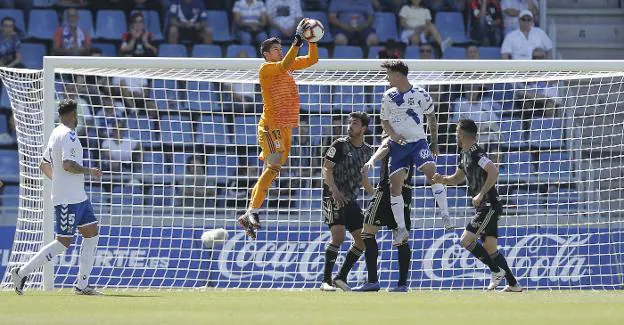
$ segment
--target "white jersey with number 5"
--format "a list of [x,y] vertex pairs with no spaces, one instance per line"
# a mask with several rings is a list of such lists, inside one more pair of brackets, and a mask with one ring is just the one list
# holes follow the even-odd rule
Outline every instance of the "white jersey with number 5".
[[431,97],[425,90],[420,87],[411,87],[407,92],[403,93],[399,92],[397,88],[393,87],[385,92],[382,99],[381,116],[381,120],[389,121],[394,131],[405,138],[406,142],[416,142],[427,138],[423,125],[424,121],[424,114],[429,114],[434,112],[434,105]]
[[53,177],[52,184],[52,200],[54,206],[62,204],[73,204],[80,203],[88,199],[84,187],[84,175],[71,173],[64,170],[62,161],[71,160],[82,166],[83,162],[83,148],[77,136],[76,131],[60,123],[53,131],[43,155],[43,161],[52,164]]

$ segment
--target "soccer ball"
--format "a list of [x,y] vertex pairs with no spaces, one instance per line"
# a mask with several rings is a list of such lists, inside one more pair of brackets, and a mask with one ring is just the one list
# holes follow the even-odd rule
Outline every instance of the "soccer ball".
[[223,244],[228,237],[228,232],[222,228],[217,228],[219,229],[207,230],[202,234],[201,238],[203,245],[207,248],[213,248],[217,244]]
[[304,30],[303,35],[304,39],[305,39],[309,42],[315,43],[317,42],[323,37],[324,33],[324,27],[322,23],[318,20],[314,19],[309,19],[308,24],[308,28]]

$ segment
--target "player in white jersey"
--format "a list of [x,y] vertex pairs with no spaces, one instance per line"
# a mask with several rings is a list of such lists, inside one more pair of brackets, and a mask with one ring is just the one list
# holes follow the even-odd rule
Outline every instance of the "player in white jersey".
[[80,261],[78,278],[75,288],[75,293],[79,295],[102,295],[87,282],[94,263],[95,252],[99,237],[97,223],[91,204],[84,190],[84,175],[88,174],[96,178],[101,178],[102,172],[96,168],[82,167],[83,148],[76,134],[77,118],[77,102],[67,99],[60,104],[58,110],[61,123],[53,131],[43,155],[43,160],[40,165],[41,170],[52,182],[52,197],[55,213],[55,225],[56,239],[43,247],[24,266],[12,268],[11,274],[16,293],[22,295],[27,278],[29,274],[62,253],[71,245],[74,234],[77,227],[83,238],[80,253]]
[[[402,187],[410,166],[415,165],[417,169],[425,175],[431,184],[435,199],[441,211],[442,219],[446,229],[452,229],[446,194],[446,188],[442,184],[434,183],[432,179],[436,171],[435,159],[439,154],[437,139],[437,121],[434,111],[434,104],[430,95],[422,88],[412,86],[407,77],[408,73],[408,66],[400,60],[390,60],[383,63],[381,67],[386,69],[387,75],[391,88],[384,93],[382,100],[381,121],[384,131],[390,136],[389,147],[390,151],[389,166],[391,201],[391,206],[398,229],[395,233],[393,245],[398,246],[403,244],[407,241],[408,235],[404,218],[404,200],[402,194]],[[425,116],[431,135],[431,144],[427,144],[427,135],[424,130],[423,124]]]

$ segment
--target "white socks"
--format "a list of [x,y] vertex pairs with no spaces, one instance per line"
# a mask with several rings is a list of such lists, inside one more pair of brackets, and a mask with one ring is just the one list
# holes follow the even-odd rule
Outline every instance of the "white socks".
[[406,227],[405,223],[404,214],[404,200],[402,195],[398,195],[400,196],[391,196],[391,207],[394,217],[395,220],[397,224],[398,228],[404,228]]
[[62,243],[57,240],[54,240],[45,246],[37,253],[23,266],[19,270],[18,276],[23,277],[27,276],[32,272],[51,260],[58,255],[64,252],[66,248]]
[[449,211],[448,206],[446,189],[444,185],[437,183],[431,185],[431,188],[436,202],[441,211],[442,216],[449,216]]
[[88,280],[94,264],[95,253],[99,238],[100,235],[89,238],[83,238],[80,251],[79,269],[78,278],[76,286],[77,288],[82,290],[88,286]]

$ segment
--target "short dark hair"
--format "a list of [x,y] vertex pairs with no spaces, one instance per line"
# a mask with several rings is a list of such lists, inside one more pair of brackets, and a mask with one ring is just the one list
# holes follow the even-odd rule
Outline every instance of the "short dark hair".
[[77,102],[73,100],[68,98],[69,99],[65,99],[59,104],[58,111],[59,115],[64,115],[72,112],[76,110],[77,110]]
[[281,39],[277,37],[271,37],[262,42],[261,47],[261,53],[264,58],[264,52],[269,52],[272,45],[276,44],[280,44],[281,46]]
[[15,22],[14,18],[13,18],[9,16],[5,16],[4,19],[3,17],[1,22],[3,25],[5,21],[11,21],[14,25],[15,28]]
[[143,14],[140,12],[136,12],[132,14],[130,18],[129,23],[130,24],[134,23],[134,22],[138,17],[145,18]]
[[478,127],[475,122],[474,120],[468,119],[462,119],[458,121],[457,128],[462,131],[474,137],[476,137],[478,132]]
[[367,113],[362,111],[358,111],[356,112],[352,112],[349,114],[349,118],[354,119],[359,119],[361,122],[362,126],[366,126],[367,127],[370,123],[370,119]]
[[399,60],[386,60],[381,66],[381,67],[389,70],[395,72],[399,72],[406,76],[408,75],[409,69],[408,67],[403,61]]

